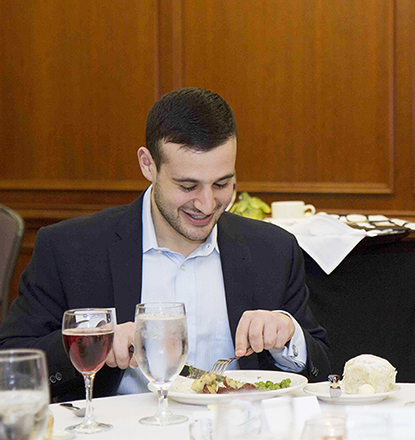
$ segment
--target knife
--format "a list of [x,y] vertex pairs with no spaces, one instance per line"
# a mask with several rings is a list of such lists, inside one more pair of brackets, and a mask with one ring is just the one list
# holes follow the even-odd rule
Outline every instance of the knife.
[[342,391],[340,387],[340,383],[341,379],[339,375],[334,374],[328,376],[328,379],[330,387],[329,389],[331,398],[338,398],[342,395]]
[[[203,375],[208,374],[212,374],[212,372],[197,368],[190,365],[185,364],[181,372],[180,371],[180,376],[186,377],[190,379],[200,379]],[[221,376],[217,375],[217,379],[222,380],[224,379],[224,376]]]
[[[186,377],[190,379],[200,379],[203,375],[211,373],[210,371],[203,370],[192,366],[190,365],[185,364],[183,368],[180,373],[180,376]],[[129,354],[130,360],[134,354],[134,347],[132,344],[129,348]],[[217,379],[218,379],[223,382],[224,376],[221,376],[217,375]]]

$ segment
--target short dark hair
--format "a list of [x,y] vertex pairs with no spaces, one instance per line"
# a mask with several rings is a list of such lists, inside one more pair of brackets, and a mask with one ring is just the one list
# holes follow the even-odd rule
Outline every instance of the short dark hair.
[[186,148],[202,151],[208,151],[222,145],[232,137],[237,135],[236,125],[233,113],[228,103],[216,93],[200,88],[181,88],[168,93],[159,99],[153,106],[148,114],[146,126],[146,145],[152,156],[158,171],[163,161],[161,149],[161,142],[169,142],[181,145]]

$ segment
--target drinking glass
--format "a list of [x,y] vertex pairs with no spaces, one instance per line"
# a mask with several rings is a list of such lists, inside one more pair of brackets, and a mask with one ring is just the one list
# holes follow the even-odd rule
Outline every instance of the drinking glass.
[[144,303],[136,305],[134,353],[141,371],[157,390],[158,400],[158,412],[153,416],[140,419],[140,423],[161,426],[185,422],[189,419],[185,416],[172,414],[168,409],[168,390],[172,383],[176,379],[183,367],[186,359],[188,345],[185,307],[183,303]]
[[10,350],[0,350],[0,440],[37,440],[42,438],[47,425],[48,407],[50,399],[46,361],[44,351],[32,349],[12,349]]
[[113,426],[108,424],[97,422],[92,413],[92,398],[93,382],[95,375],[103,366],[112,347],[114,334],[114,311],[111,309],[100,309],[76,309],[65,311],[63,318],[62,329],[63,342],[68,356],[74,366],[84,377],[86,393],[86,411],[84,419],[80,424],[67,427],[66,430],[76,433],[85,434],[91,434],[109,430]]
[[346,440],[346,423],[345,418],[341,417],[333,416],[323,416],[318,418],[312,419],[306,421],[301,435],[301,440]]

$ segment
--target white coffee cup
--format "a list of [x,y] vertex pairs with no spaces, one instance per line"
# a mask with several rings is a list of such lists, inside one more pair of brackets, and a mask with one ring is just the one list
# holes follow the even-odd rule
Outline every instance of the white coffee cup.
[[277,201],[271,203],[272,217],[278,219],[292,219],[308,217],[313,215],[316,213],[316,209],[312,204],[307,204],[303,201]]

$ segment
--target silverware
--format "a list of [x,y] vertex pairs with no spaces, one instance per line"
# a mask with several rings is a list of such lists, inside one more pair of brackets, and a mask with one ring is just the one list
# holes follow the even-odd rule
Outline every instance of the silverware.
[[134,354],[134,352],[135,350],[133,345],[130,345],[129,348],[129,358],[131,359]]
[[338,398],[341,396],[342,392],[340,385],[341,379],[339,375],[334,374],[328,376],[328,379],[330,387],[329,389],[331,398]]
[[211,371],[216,374],[219,375],[223,375],[229,364],[235,360],[239,359],[239,357],[232,357],[234,358],[226,359],[221,359],[217,360],[213,366]]
[[[235,360],[239,359],[242,356],[238,356],[228,359],[220,359],[216,361],[211,370],[211,372],[212,372],[218,375],[222,376],[229,365],[229,364]],[[253,354],[254,350],[250,347],[249,346],[246,352],[250,354],[245,354],[245,356]]]
[[85,416],[86,408],[81,408],[76,406],[71,403],[62,403],[59,405],[65,408],[74,412],[74,414],[78,417],[83,417]]
[[[190,379],[200,379],[203,375],[212,373],[212,371],[209,371],[190,366],[186,364],[180,373],[180,376],[186,377]],[[224,379],[221,377],[219,377],[219,379]]]

